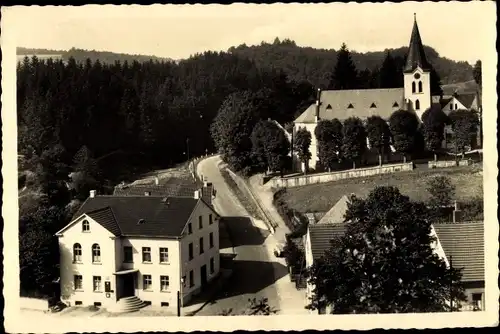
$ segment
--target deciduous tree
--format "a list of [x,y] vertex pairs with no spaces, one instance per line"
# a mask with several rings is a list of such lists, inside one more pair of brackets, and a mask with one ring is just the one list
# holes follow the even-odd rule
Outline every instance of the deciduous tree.
[[404,162],[406,162],[406,157],[414,152],[417,143],[419,126],[419,121],[417,115],[411,111],[403,110],[398,110],[391,115],[389,121],[389,125],[392,136],[392,141],[396,150],[397,151],[402,153],[404,158]]
[[294,144],[294,150],[297,154],[299,159],[305,166],[305,172],[309,171],[308,170],[308,163],[311,158],[310,146],[311,144],[311,133],[305,128],[301,128],[295,133]]
[[467,147],[471,147],[473,140],[475,140],[478,133],[479,119],[478,113],[474,110],[453,110],[449,115],[451,122],[453,133],[453,138],[456,152],[461,152],[463,156]]
[[332,240],[330,249],[319,259],[315,261],[308,273],[309,281],[314,287],[309,309],[319,309],[330,305],[334,314],[443,312],[450,310],[450,301],[452,299],[455,311],[459,301],[464,301],[465,297],[461,283],[461,269],[448,267],[444,260],[434,252],[432,245],[436,238],[431,235],[431,223],[428,219],[428,210],[423,203],[413,202],[393,187],[377,187],[364,199],[352,196],[345,217],[346,230],[345,234]]
[[433,206],[441,207],[444,206],[448,206],[451,204],[455,194],[455,187],[452,183],[450,178],[446,176],[439,175],[429,179],[427,183],[427,190],[431,196],[430,202],[431,202]]
[[268,168],[272,171],[281,171],[284,167],[285,160],[290,150],[290,144],[283,130],[277,126],[273,121],[260,121],[254,128],[251,136],[252,146],[252,155],[256,163],[260,168],[265,170]]
[[444,130],[446,126],[449,122],[448,116],[443,112],[440,106],[432,106],[422,114],[423,128],[424,136],[427,148],[434,153],[434,160],[437,161],[437,156],[436,152],[442,147],[442,143],[444,139]]
[[356,161],[359,161],[362,157],[366,150],[366,131],[364,126],[362,122],[359,118],[355,117],[350,117],[344,121],[343,127],[342,152],[342,156],[346,159],[350,160],[353,164],[353,168],[356,168]]
[[382,157],[390,148],[390,143],[391,135],[389,127],[387,123],[384,119],[379,116],[371,116],[367,119],[366,130],[368,139],[371,147],[377,150],[379,157],[379,165],[382,165]]
[[342,124],[337,118],[332,120],[321,120],[317,125],[315,129],[315,134],[317,141],[318,157],[322,165],[330,170],[334,167],[335,164],[339,162],[341,158],[343,133],[342,132]]

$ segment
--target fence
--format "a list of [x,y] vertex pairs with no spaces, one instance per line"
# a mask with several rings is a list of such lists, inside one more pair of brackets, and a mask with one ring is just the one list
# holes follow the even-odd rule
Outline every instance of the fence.
[[453,160],[433,161],[429,161],[428,163],[428,167],[432,169],[433,168],[445,168],[459,166],[470,166],[474,165],[474,161],[471,159],[464,159],[459,161]]
[[340,171],[336,172],[297,176],[284,178],[276,177],[271,180],[273,188],[281,188],[304,186],[310,184],[322,183],[347,179],[364,177],[383,174],[388,174],[397,172],[410,171],[414,169],[413,161],[408,163],[404,163],[365,168],[353,169],[345,171]]

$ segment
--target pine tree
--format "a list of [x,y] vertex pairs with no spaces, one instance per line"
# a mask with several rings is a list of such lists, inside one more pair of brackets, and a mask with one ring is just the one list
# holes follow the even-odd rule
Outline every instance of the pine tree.
[[401,87],[399,84],[399,78],[403,74],[399,72],[397,66],[395,59],[391,55],[390,51],[388,51],[380,69],[380,88],[397,88]]
[[345,43],[343,43],[337,55],[337,62],[333,71],[329,86],[331,88],[329,89],[340,90],[356,89],[359,87],[358,80],[358,73],[355,65],[351,58],[351,55]]

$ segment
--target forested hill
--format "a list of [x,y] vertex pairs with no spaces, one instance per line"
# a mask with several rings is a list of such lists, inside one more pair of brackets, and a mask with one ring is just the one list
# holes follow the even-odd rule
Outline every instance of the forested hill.
[[16,52],[19,60],[25,55],[31,56],[36,55],[43,59],[46,56],[55,56],[67,62],[72,56],[77,63],[82,63],[89,59],[94,63],[97,59],[102,63],[108,63],[112,64],[116,61],[120,61],[122,63],[126,61],[130,63],[134,61],[142,62],[146,62],[151,60],[155,61],[172,61],[172,59],[146,55],[134,55],[121,53],[117,53],[105,51],[85,50],[76,48],[72,48],[69,50],[63,51],[59,50],[37,49],[19,47]]
[[[235,47],[231,47],[228,51],[234,54],[252,59],[260,67],[272,67],[283,69],[290,79],[299,80],[307,80],[315,86],[325,87],[329,84],[331,70],[335,67],[337,56],[337,51],[333,49],[320,49],[297,46],[294,41],[287,39],[280,41],[277,37],[273,43],[263,42],[259,45],[253,46],[242,45]],[[426,56],[439,75],[443,84],[457,83],[472,80],[472,65],[467,62],[459,62],[441,57],[433,48],[425,46]],[[387,51],[391,52],[392,56],[404,58],[408,50],[408,46],[395,49],[387,49],[383,51],[361,53],[351,50],[351,55],[357,69],[361,71],[367,69],[372,71],[381,66]]]

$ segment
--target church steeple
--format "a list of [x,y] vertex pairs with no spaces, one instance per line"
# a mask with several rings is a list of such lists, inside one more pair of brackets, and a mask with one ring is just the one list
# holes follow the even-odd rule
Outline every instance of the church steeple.
[[404,70],[406,72],[412,72],[418,67],[424,70],[430,70],[430,66],[427,60],[420,35],[416,19],[416,14],[414,14],[414,23],[410,41],[408,53]]

